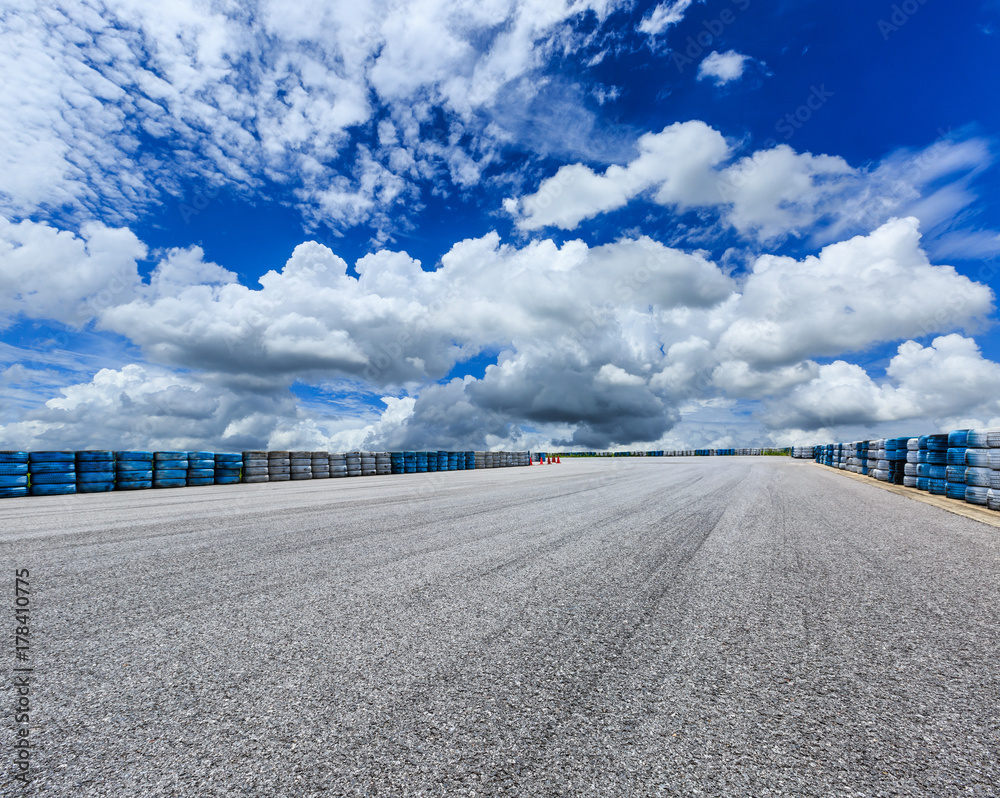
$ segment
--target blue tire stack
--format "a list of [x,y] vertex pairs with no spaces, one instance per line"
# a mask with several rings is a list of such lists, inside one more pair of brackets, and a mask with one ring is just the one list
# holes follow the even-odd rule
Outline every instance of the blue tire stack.
[[74,452],[29,452],[28,465],[30,492],[32,496],[47,495],[63,495],[76,493],[76,460]]
[[966,475],[967,467],[965,463],[968,433],[969,429],[953,430],[948,436],[947,463],[947,476],[946,497],[965,501],[966,481]]
[[404,463],[405,473],[416,473],[417,469],[417,461],[416,452],[409,451],[404,453]]
[[929,436],[925,435],[918,438],[917,478],[916,486],[918,490],[925,491],[929,491],[930,483],[928,470],[929,468],[928,459],[928,440]]
[[391,472],[393,474],[401,474],[406,473],[405,464],[405,454],[402,452],[390,452]]
[[77,493],[87,493],[106,492],[114,490],[115,484],[115,470],[114,453],[110,451],[77,451],[75,456]]
[[215,452],[196,451],[187,453],[188,461],[186,480],[186,486],[203,486],[215,484]]
[[214,484],[239,484],[241,480],[241,473],[243,457],[242,453],[215,453],[214,458]]
[[3,451],[0,455],[0,498],[8,498],[19,497],[28,495],[28,462],[29,456],[27,452]]
[[943,434],[928,435],[928,465],[932,467],[929,470],[929,492],[934,495],[945,495],[947,486],[946,473],[948,450],[948,434]]
[[426,473],[428,470],[428,460],[426,452],[415,452],[415,465],[416,473]]
[[474,451],[467,451],[464,453],[465,457],[465,470],[474,470],[476,466],[476,460]]
[[135,490],[153,488],[153,452],[147,451],[116,451],[115,456],[115,490]]
[[188,453],[181,451],[155,452],[153,463],[153,488],[166,488],[183,487],[187,485],[188,460]]

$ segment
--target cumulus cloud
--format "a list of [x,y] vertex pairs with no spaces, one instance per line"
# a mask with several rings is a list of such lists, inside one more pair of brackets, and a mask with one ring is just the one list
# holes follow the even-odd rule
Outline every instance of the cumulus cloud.
[[984,252],[1000,251],[996,232],[979,232],[972,237],[953,228],[955,215],[975,202],[972,180],[994,160],[988,145],[980,139],[942,140],[921,151],[902,151],[891,154],[873,168],[858,169],[837,156],[797,152],[786,144],[777,143],[737,159],[735,150],[718,131],[698,120],[670,125],[658,134],[646,133],[637,140],[638,155],[623,166],[615,163],[599,174],[585,164],[567,164],[540,183],[537,192],[504,202],[504,208],[524,231],[552,227],[574,231],[583,221],[620,208],[640,197],[682,211],[701,208],[716,212],[720,222],[752,240],[772,244],[790,236],[807,236],[818,246],[858,232],[866,233],[895,216],[913,215],[935,236],[949,239],[950,253],[972,246]]
[[712,79],[717,87],[741,78],[749,57],[732,50],[722,53],[714,51],[702,60],[699,66],[697,80]]
[[137,261],[145,257],[148,248],[129,230],[109,228],[99,223],[90,223],[83,226],[79,235],[41,223],[25,221],[15,224],[0,216],[0,328],[7,326],[18,316],[37,319],[57,319],[65,324],[79,327],[93,318],[108,306],[128,300],[135,294],[139,284]]
[[765,415],[771,426],[809,430],[827,430],[842,426],[873,428],[895,422],[909,422],[916,430],[931,431],[952,428],[963,422],[983,427],[1000,414],[1000,365],[983,357],[975,340],[956,334],[936,337],[928,347],[910,340],[901,344],[886,370],[887,380],[878,383],[860,366],[840,360],[820,368],[815,379],[798,387]]
[[[921,247],[916,219],[893,220],[871,234],[835,244],[804,260],[763,255],[738,279],[700,254],[680,251],[643,236],[592,247],[581,241],[504,244],[496,233],[456,243],[432,272],[404,252],[381,250],[349,265],[327,247],[311,241],[298,246],[281,269],[267,272],[253,288],[194,248],[167,251],[147,279],[92,310],[93,325],[136,344],[149,363],[101,371],[91,382],[70,386],[7,433],[40,440],[38,428],[98,430],[119,441],[136,418],[160,419],[162,426],[143,430],[159,440],[193,440],[199,435],[224,445],[413,448],[435,445],[462,448],[517,444],[598,447],[662,440],[686,416],[731,412],[735,401],[761,401],[774,408],[769,425],[776,430],[814,423],[826,410],[809,392],[854,397],[840,408],[845,418],[862,420],[864,408],[890,401],[865,385],[866,376],[853,365],[818,366],[815,359],[931,333],[971,328],[992,309],[993,292],[944,265],[933,264]],[[62,239],[64,250],[79,259],[110,251],[133,270],[142,246],[125,232],[93,227],[86,238],[24,225],[5,228],[15,242],[30,234]],[[338,420],[331,408],[297,400],[290,389],[297,381],[368,399]],[[888,373],[924,397],[946,389],[947,381],[920,383],[923,352],[901,348]],[[32,295],[28,307],[34,318],[60,313],[68,286],[48,282]],[[479,356],[496,358],[481,377],[448,378],[457,365]],[[935,358],[972,358],[946,335],[935,340]],[[70,297],[88,297],[89,283],[68,291]],[[0,259],[0,276],[19,273]],[[380,396],[385,410],[371,409]],[[31,375],[10,373],[11,382]]]
[[833,356],[850,351],[860,351],[877,342],[885,342],[951,329],[986,317],[994,307],[991,288],[958,274],[951,266],[932,265],[921,247],[917,220],[910,218],[891,221],[872,233],[831,245],[803,260],[765,255],[756,260],[742,288],[737,317],[718,339],[721,351],[738,353],[739,359],[758,365],[785,365],[808,357]]

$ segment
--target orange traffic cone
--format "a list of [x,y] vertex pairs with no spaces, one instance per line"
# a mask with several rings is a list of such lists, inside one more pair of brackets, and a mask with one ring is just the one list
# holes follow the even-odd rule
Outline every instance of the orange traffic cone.
[[556,460],[557,464],[561,464],[561,457],[559,457],[557,456]]

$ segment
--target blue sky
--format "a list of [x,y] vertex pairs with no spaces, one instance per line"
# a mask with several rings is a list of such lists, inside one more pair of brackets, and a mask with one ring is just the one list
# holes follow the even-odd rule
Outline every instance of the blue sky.
[[505,0],[279,4],[110,2],[37,4],[14,1],[4,13],[0,54],[0,443],[4,448],[609,449],[801,444],[1000,424],[1000,338],[994,325],[1000,253],[998,62],[1000,3],[717,0],[652,2]]

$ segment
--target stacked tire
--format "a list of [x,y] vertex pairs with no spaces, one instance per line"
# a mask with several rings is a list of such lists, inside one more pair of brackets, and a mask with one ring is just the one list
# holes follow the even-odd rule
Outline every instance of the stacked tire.
[[949,498],[965,501],[966,488],[966,457],[968,429],[951,431],[948,436],[948,442],[946,476],[947,483],[945,495]]
[[153,487],[153,463],[154,453],[150,451],[116,451],[114,455],[115,475],[115,490],[134,490],[149,489]]
[[326,479],[330,477],[330,454],[325,452],[311,452],[311,471],[313,479]]
[[13,498],[27,496],[29,490],[28,486],[29,478],[28,464],[29,456],[28,452],[12,451],[2,451],[0,455],[0,498]]
[[187,486],[188,466],[188,452],[176,451],[154,452],[153,463],[153,488],[170,488],[183,487]]
[[224,485],[233,484],[239,484],[241,480],[241,470],[243,459],[241,453],[215,453],[214,460],[214,484],[220,484]]
[[465,451],[465,466],[466,470],[473,470],[477,468],[476,452],[472,451]]
[[917,468],[919,460],[919,438],[914,437],[906,440],[906,459],[903,465],[904,469],[903,486],[917,488]]
[[348,477],[358,477],[362,476],[362,454],[359,450],[352,452],[348,452],[346,456],[347,474]]
[[989,451],[988,460],[991,471],[990,488],[987,495],[987,506],[993,510],[1000,510],[1000,430],[990,430],[988,434]]
[[269,461],[268,452],[256,450],[242,452],[242,481],[245,483],[265,483],[269,481]]
[[402,474],[406,473],[406,461],[404,452],[392,452],[390,456],[391,474]]
[[375,473],[378,475],[387,475],[393,473],[392,468],[391,457],[388,452],[375,452]]
[[334,453],[329,455],[328,459],[330,475],[331,478],[343,478],[348,476],[347,454],[343,453]]
[[312,480],[312,452],[292,451],[289,456],[290,479],[294,481]]
[[113,451],[77,451],[75,455],[77,493],[86,493],[109,492],[114,490],[116,473],[115,468],[114,455]]
[[917,462],[916,475],[917,473],[916,489],[927,492],[930,488],[928,453],[928,442],[929,436],[925,435],[918,438]]
[[215,452],[198,451],[196,452],[188,452],[188,463],[187,486],[207,486],[215,484]]
[[969,503],[982,506],[988,506],[988,496],[991,485],[991,479],[989,435],[992,430],[984,429],[972,429],[968,431],[965,462],[967,466],[965,500]]
[[927,463],[929,467],[927,472],[929,479],[929,492],[933,495],[946,495],[947,483],[948,434],[934,434],[928,436],[928,448]]
[[268,460],[268,482],[275,482],[290,481],[290,451],[279,450],[267,452]]
[[30,452],[28,456],[28,481],[31,496],[73,494],[77,493],[76,480],[76,460],[74,452],[62,452],[44,451],[42,452]]

